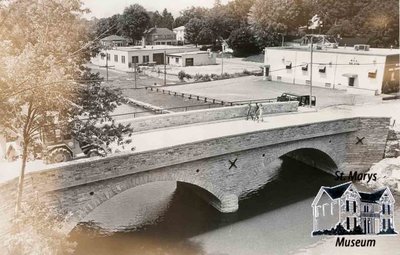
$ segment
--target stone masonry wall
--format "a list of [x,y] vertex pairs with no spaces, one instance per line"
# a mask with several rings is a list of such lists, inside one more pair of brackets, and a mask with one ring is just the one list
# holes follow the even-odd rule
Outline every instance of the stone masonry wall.
[[[25,180],[25,188],[23,197],[25,201],[36,197],[50,208],[55,208],[59,213],[72,215],[69,221],[70,229],[101,203],[124,191],[137,186],[156,181],[177,181],[190,184],[207,191],[213,198],[211,202],[216,208],[224,212],[235,211],[238,206],[237,202],[239,198],[267,183],[276,174],[275,169],[270,168],[270,163],[282,156],[293,151],[312,148],[320,151],[330,157],[340,170],[360,169],[358,164],[362,163],[362,168],[367,167],[383,154],[386,135],[381,135],[384,133],[387,119],[377,118],[350,118],[248,133],[208,140],[145,152],[133,152],[115,155],[100,159],[84,159],[57,165],[50,166],[43,171],[27,174]],[[15,179],[0,186],[0,215],[11,215],[14,203],[17,180]],[[364,146],[354,145],[353,141],[357,135],[366,137]],[[355,154],[365,153],[365,156]],[[230,162],[235,162],[234,167]],[[374,146],[372,142],[379,145]]]
[[[134,131],[137,132],[162,128],[205,122],[209,122],[228,119],[246,117],[248,109],[247,105],[242,106],[236,106],[207,109],[185,112],[173,113],[137,118],[123,121],[128,122],[132,125]],[[295,100],[291,102],[283,102],[267,103],[263,104],[263,115],[269,114],[289,112],[296,112],[298,108],[298,104]]]

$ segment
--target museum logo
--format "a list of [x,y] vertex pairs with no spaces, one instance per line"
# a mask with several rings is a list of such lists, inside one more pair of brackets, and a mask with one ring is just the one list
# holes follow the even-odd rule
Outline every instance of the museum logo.
[[[369,193],[358,191],[350,181],[333,187],[321,187],[318,193],[312,203],[313,221],[313,227],[312,236],[325,235],[372,235],[397,234],[394,227],[394,205],[395,201],[391,192],[388,187]],[[343,247],[356,247],[375,246],[375,240],[366,239],[350,240],[343,237],[337,237],[336,246]]]

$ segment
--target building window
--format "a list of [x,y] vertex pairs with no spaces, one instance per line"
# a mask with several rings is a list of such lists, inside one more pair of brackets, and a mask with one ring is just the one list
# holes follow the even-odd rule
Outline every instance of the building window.
[[287,61],[286,64],[286,69],[292,69],[292,62],[291,61]]
[[302,71],[308,71],[308,64],[307,63],[303,63],[302,68],[301,66]]
[[175,63],[179,63],[179,58],[175,58]]
[[386,222],[384,218],[382,221],[382,229],[385,230],[386,230]]
[[385,206],[386,205],[382,204],[382,214],[385,214]]
[[110,55],[111,54],[107,53],[107,60],[110,60]]
[[132,63],[138,63],[139,61],[139,57],[137,56],[132,56]]
[[368,72],[368,78],[376,78],[377,72],[376,68],[375,70],[372,70]]
[[319,72],[322,73],[326,73],[326,66],[319,66]]
[[357,225],[357,218],[356,217],[352,218],[354,219],[354,224],[353,228],[355,228]]
[[104,60],[105,56],[104,54],[100,54],[101,58],[101,60]]
[[369,208],[366,204],[364,207],[364,212],[369,212]]
[[387,212],[389,216],[390,214],[390,205],[388,203],[387,208]]
[[148,56],[143,56],[143,63],[148,63],[149,61],[149,56],[147,55]]
[[391,221],[392,220],[388,219],[388,229],[392,228],[391,227]]
[[346,229],[350,229],[350,218],[348,217],[346,217]]
[[355,214],[356,210],[356,201],[353,201],[353,211]]
[[349,212],[349,202],[350,201],[346,200],[346,211]]
[[121,62],[124,63],[125,63],[125,56],[121,56]]
[[114,62],[118,62],[118,55],[114,55]]

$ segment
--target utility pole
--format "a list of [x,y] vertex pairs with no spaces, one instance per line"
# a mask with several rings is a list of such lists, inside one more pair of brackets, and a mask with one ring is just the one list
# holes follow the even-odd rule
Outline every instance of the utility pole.
[[164,87],[166,84],[166,51],[164,51]]
[[309,105],[311,109],[312,106],[312,79],[313,63],[313,35],[311,35],[311,40],[310,57],[310,92]]
[[134,64],[134,84],[136,90],[137,88],[137,70],[136,63],[132,63]]
[[221,68],[221,77],[223,75],[224,71],[224,45],[222,48],[221,57],[222,61]]

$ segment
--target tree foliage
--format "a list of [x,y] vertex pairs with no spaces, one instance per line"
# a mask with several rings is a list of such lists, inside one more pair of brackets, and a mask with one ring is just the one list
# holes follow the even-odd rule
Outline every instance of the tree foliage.
[[120,17],[121,30],[123,35],[129,38],[134,42],[136,40],[140,40],[144,32],[149,26],[150,22],[150,18],[147,12],[141,5],[137,4],[133,4],[126,8],[123,13]]
[[156,27],[172,29],[173,27],[174,22],[174,18],[172,14],[165,8],[161,14],[157,11],[153,12],[149,12],[150,20],[150,27]]
[[0,66],[0,132],[6,133],[8,137],[13,137],[21,143],[23,149],[21,171],[18,192],[17,213],[19,208],[22,192],[24,172],[30,150],[41,142],[37,135],[41,132],[46,132],[46,127],[57,125],[57,127],[75,135],[77,139],[106,143],[112,141],[123,143],[122,139],[125,133],[129,133],[132,129],[113,123],[101,126],[103,119],[110,120],[110,112],[123,102],[122,97],[114,90],[101,86],[101,79],[96,75],[89,75],[87,70],[83,67],[90,57],[92,44],[89,40],[90,36],[85,22],[80,17],[85,12],[79,0],[65,0],[61,2],[50,0],[35,1],[23,0],[14,0],[7,5],[1,6],[0,19],[4,24],[0,28],[0,45],[2,49],[0,59],[4,64]]
[[259,52],[259,49],[255,38],[250,28],[245,26],[243,26],[233,31],[230,35],[228,41],[229,46],[233,49],[235,57],[236,56],[245,56],[257,53]]

